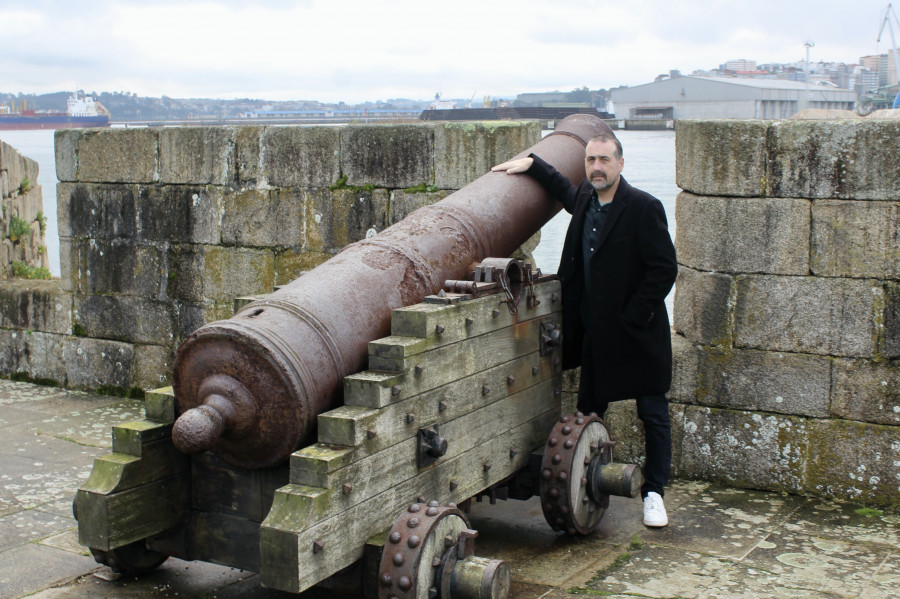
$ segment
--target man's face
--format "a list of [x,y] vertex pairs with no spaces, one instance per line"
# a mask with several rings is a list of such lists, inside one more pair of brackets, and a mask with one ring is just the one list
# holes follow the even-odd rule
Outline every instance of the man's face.
[[599,193],[606,190],[616,184],[624,166],[624,158],[616,156],[616,144],[612,141],[595,140],[588,143],[585,150],[585,164],[586,178]]

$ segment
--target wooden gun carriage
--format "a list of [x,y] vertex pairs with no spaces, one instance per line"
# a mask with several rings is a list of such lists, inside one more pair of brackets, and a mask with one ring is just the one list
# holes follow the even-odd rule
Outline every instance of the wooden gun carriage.
[[[446,211],[411,219],[407,229],[347,250],[285,288],[241,308],[232,320],[209,324],[192,334],[177,351],[174,386],[147,394],[144,420],[113,427],[113,452],[97,459],[87,482],[78,490],[74,505],[81,541],[99,561],[118,571],[139,572],[153,569],[169,556],[211,562],[259,572],[264,586],[297,593],[351,571],[367,597],[506,597],[510,570],[504,562],[478,557],[464,507],[473,496],[526,499],[538,493],[550,527],[573,534],[589,534],[598,525],[611,495],[636,496],[643,478],[637,466],[613,463],[610,433],[596,415],[561,415],[560,283],[518,260],[489,258],[493,249],[506,256],[524,240],[518,232],[496,243],[490,233],[468,244],[459,229],[485,229],[484,221],[452,230],[446,219],[462,223],[465,210],[451,202]],[[580,170],[584,144],[598,125],[592,117],[580,117],[541,153],[552,155],[556,147]],[[502,185],[526,186],[534,207],[550,204],[531,181],[510,177]],[[377,309],[359,315],[359,301],[385,304]],[[336,315],[347,309],[349,328],[341,329]],[[326,296],[321,308],[313,307],[313,297]],[[345,289],[349,281],[358,285],[353,296]],[[400,257],[394,270],[385,255]],[[553,213],[539,214],[537,228]]]

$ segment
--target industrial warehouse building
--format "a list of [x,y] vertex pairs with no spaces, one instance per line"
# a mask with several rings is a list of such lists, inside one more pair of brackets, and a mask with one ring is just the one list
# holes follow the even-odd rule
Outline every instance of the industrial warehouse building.
[[676,76],[644,85],[611,90],[611,98],[617,119],[639,120],[716,119],[785,119],[804,109],[830,109],[853,110],[857,94],[852,90],[838,88],[834,86],[783,80],[739,78],[725,78],[694,76]]

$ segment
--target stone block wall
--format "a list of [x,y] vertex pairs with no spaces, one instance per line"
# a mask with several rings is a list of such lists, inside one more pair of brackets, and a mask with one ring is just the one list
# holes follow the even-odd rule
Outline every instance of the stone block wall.
[[537,143],[542,138],[538,123],[439,123],[427,124],[327,127],[260,126],[63,130],[56,133],[57,198],[61,253],[61,282],[4,284],[0,296],[0,374],[27,376],[81,389],[150,390],[170,383],[173,352],[189,332],[210,321],[232,316],[235,298],[269,292],[333,256],[346,245],[379,232],[423,205],[434,203],[488,171],[491,166]]
[[[674,307],[674,382],[670,395],[675,451],[673,470],[679,476],[711,480],[738,486],[835,497],[877,504],[900,504],[900,159],[900,123],[893,121],[679,121],[676,132],[677,182],[682,189],[676,207],[679,270]],[[611,409],[609,417],[620,440],[619,457],[643,455],[642,430],[628,401]]]
[[45,223],[42,210],[42,192],[37,180],[39,169],[37,162],[22,155],[7,143],[0,141],[0,278],[9,277],[13,274],[13,265],[25,266],[31,269],[50,268],[44,240]]

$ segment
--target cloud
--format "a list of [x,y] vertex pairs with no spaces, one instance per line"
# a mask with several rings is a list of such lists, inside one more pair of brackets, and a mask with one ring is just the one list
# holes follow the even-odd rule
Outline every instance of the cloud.
[[510,96],[517,92],[643,84],[673,68],[688,72],[715,67],[729,59],[746,58],[760,63],[801,61],[805,55],[804,40],[814,39],[811,59],[852,62],[876,50],[875,38],[885,3],[865,0],[849,4],[832,0],[789,2],[764,0],[743,4],[722,0],[636,0],[626,3],[603,0],[510,1],[460,0],[444,3],[398,0],[386,4],[351,0],[187,0],[167,2],[140,0],[94,0],[90,5],[52,0],[33,0],[24,8],[0,8],[6,53],[0,67],[1,91],[46,92],[80,87],[91,90],[132,91],[142,95],[182,97],[255,97],[355,102],[388,97],[430,98],[437,90],[449,97]]

